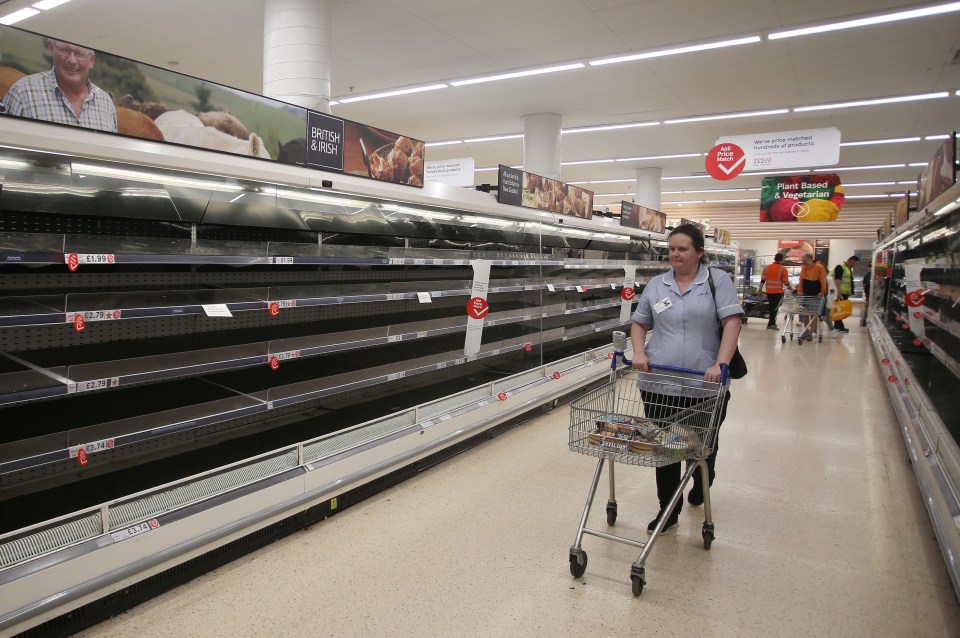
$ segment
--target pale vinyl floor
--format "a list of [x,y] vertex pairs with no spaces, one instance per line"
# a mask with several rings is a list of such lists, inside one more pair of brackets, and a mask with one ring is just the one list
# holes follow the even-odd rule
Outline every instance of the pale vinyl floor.
[[[752,318],[740,341],[751,373],[735,383],[729,416],[723,428],[713,499],[716,539],[709,553],[701,545],[702,508],[685,507],[678,527],[660,538],[647,564],[647,585],[639,599],[632,595],[628,569],[640,550],[588,536],[583,542],[590,561],[582,579],[570,576],[567,559],[596,460],[567,450],[568,406],[561,407],[337,515],[88,630],[83,636],[553,636],[960,636],[960,612],[866,333],[851,319],[851,332],[839,339],[797,347]],[[619,534],[642,538],[657,509],[652,469],[618,466]],[[590,525],[604,529],[605,487],[601,487]]]

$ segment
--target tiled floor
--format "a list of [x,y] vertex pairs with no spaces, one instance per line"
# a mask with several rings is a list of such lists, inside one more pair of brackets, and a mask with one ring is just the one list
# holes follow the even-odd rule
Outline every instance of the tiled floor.
[[[685,507],[679,527],[660,538],[647,564],[647,584],[640,598],[632,596],[628,568],[639,552],[631,547],[588,537],[583,543],[590,560],[584,577],[575,580],[569,573],[568,557],[595,460],[566,450],[568,409],[562,407],[342,513],[84,632],[85,636],[576,636],[960,636],[960,607],[949,580],[864,329],[855,326],[842,338],[799,347],[751,320],[740,342],[751,373],[734,385],[730,413],[724,427],[713,495],[716,540],[708,553],[701,546],[702,509]],[[657,511],[653,475],[650,469],[619,466],[617,533],[645,538],[643,527]],[[601,487],[592,526],[603,527],[605,490]]]

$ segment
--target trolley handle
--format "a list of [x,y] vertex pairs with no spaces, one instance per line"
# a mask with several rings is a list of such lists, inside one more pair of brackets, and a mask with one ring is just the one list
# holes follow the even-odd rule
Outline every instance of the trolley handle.
[[[647,366],[652,370],[656,370],[677,373],[704,376],[706,371],[651,363]],[[721,373],[721,383],[725,383],[729,377],[729,369],[728,364],[720,363]],[[614,363],[618,357],[623,361],[626,366],[632,366],[632,360],[626,358],[623,353],[614,352]]]

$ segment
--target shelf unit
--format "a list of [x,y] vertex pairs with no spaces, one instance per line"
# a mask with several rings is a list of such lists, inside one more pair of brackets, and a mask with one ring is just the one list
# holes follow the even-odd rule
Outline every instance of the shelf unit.
[[960,598],[960,420],[957,416],[960,412],[960,325],[960,259],[960,184],[955,184],[914,217],[896,234],[877,244],[875,251],[890,251],[892,274],[886,278],[875,277],[870,293],[868,324],[873,342],[901,428],[909,457],[912,463],[955,590]]

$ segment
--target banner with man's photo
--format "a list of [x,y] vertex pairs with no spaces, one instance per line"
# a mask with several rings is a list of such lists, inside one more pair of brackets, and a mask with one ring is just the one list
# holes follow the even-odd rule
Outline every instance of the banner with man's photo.
[[520,206],[588,219],[592,218],[594,193],[582,188],[506,166],[500,164],[499,171],[498,202],[511,205]]
[[664,233],[666,226],[666,214],[631,202],[622,201],[620,222],[622,226],[626,226],[658,233]]
[[340,172],[405,185],[423,187],[424,143],[420,140],[313,111],[262,96],[13,27],[0,25],[0,114],[86,128],[116,134]]

